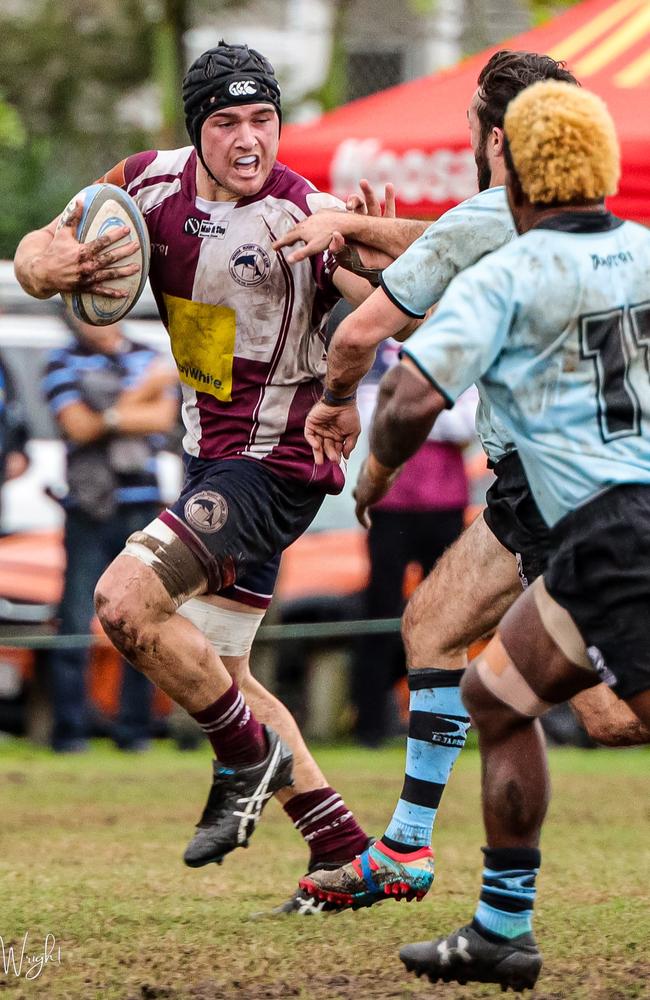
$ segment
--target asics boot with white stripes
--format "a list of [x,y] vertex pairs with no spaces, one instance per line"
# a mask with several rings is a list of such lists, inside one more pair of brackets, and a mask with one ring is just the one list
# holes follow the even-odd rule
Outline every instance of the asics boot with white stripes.
[[184,863],[191,867],[201,867],[210,863],[220,864],[228,853],[238,847],[246,847],[266,804],[275,792],[284,787],[292,786],[292,753],[273,729],[265,727],[268,743],[268,752],[265,758],[256,764],[236,768],[223,766],[217,760],[213,762],[214,774],[213,781],[206,805],[193,837],[184,854]]

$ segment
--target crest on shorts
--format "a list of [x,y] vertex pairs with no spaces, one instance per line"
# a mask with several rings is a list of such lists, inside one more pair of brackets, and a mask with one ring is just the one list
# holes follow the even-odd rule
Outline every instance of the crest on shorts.
[[270,272],[271,264],[269,256],[263,248],[255,244],[245,244],[236,249],[230,258],[229,269],[231,276],[238,284],[247,287],[258,285],[265,280]]
[[190,526],[203,533],[213,533],[219,531],[226,522],[228,515],[228,506],[224,497],[220,494],[210,491],[202,491],[195,494],[187,500],[184,509],[185,518]]

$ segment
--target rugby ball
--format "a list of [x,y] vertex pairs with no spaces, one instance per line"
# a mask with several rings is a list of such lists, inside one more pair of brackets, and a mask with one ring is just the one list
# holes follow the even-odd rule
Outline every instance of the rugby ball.
[[118,247],[136,239],[141,247],[136,253],[124,259],[124,263],[138,262],[141,269],[135,274],[107,281],[107,285],[127,291],[127,297],[118,299],[86,292],[62,293],[62,297],[69,311],[80,321],[96,326],[105,326],[117,322],[127,315],[139,298],[147,281],[150,262],[150,241],[147,227],[143,216],[135,202],[121,187],[107,183],[98,183],[86,187],[72,199],[62,214],[58,228],[64,225],[80,199],[83,203],[83,212],[76,230],[76,238],[81,243],[89,243],[116,227],[128,225],[132,232],[111,246]]

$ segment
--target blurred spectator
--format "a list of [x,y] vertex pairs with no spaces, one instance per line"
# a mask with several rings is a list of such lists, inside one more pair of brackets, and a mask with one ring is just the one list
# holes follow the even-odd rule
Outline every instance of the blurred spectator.
[[[61,499],[66,515],[64,543],[67,561],[63,595],[59,611],[61,635],[88,634],[93,616],[93,593],[96,582],[108,563],[122,550],[126,538],[156,517],[161,505],[156,470],[156,453],[165,445],[165,435],[173,429],[178,408],[175,372],[150,348],[127,340],[119,326],[94,327],[75,321],[66,312],[62,315],[74,337],[69,345],[50,354],[43,382],[44,394],[66,442],[68,494]],[[88,724],[86,681],[88,649],[58,649],[50,654],[53,712],[52,748],[59,752],[79,752],[87,748]],[[121,750],[145,750],[149,737],[153,688],[148,679],[125,662],[114,739]]]
[[[429,438],[415,455],[406,463],[386,497],[371,510],[372,524],[368,532],[370,577],[366,595],[366,616],[371,619],[401,617],[405,604],[405,571],[410,564],[418,564],[424,577],[444,551],[461,534],[468,497],[468,486],[462,451],[475,437],[476,390],[472,388],[460,398],[453,409],[441,413]],[[378,746],[390,733],[390,693],[396,681],[406,673],[403,645],[398,635],[369,635],[359,642],[354,667],[352,697],[357,713],[356,736],[363,745]],[[396,363],[401,345],[391,339],[380,344],[374,365],[359,390],[359,407],[363,429],[369,427],[376,399],[378,382],[386,370]]]
[[8,368],[0,356],[0,490],[6,481],[19,477],[26,471],[29,462],[25,449],[28,433],[22,405],[16,394]]

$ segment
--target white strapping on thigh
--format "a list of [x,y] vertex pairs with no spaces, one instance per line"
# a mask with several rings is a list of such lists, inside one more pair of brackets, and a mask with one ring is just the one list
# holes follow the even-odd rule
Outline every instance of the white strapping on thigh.
[[519,671],[508,655],[498,635],[497,635],[482,654],[476,659],[476,669],[483,684],[497,699],[508,705],[521,714],[533,718],[540,716],[554,706],[539,698]]
[[537,609],[545,629],[549,636],[568,660],[577,666],[593,672],[594,667],[588,656],[586,645],[578,629],[568,611],[556,602],[546,589],[543,578],[539,577],[535,580],[530,589],[534,596]]
[[[133,542],[129,536],[124,547],[123,553],[134,557],[149,566],[154,565],[160,561],[155,552],[139,542]],[[171,529],[163,522],[157,518],[147,524],[143,530],[144,533],[167,545],[177,540],[177,537]]]
[[243,656],[251,649],[254,639],[265,613],[241,612],[218,606],[200,598],[192,598],[182,605],[176,612],[191,621],[205,636],[220,656]]
[[187,546],[164,522],[156,518],[142,530],[131,533],[121,553],[137,559],[154,570],[177,608],[194,595],[204,592],[207,581],[207,574],[202,564]]

